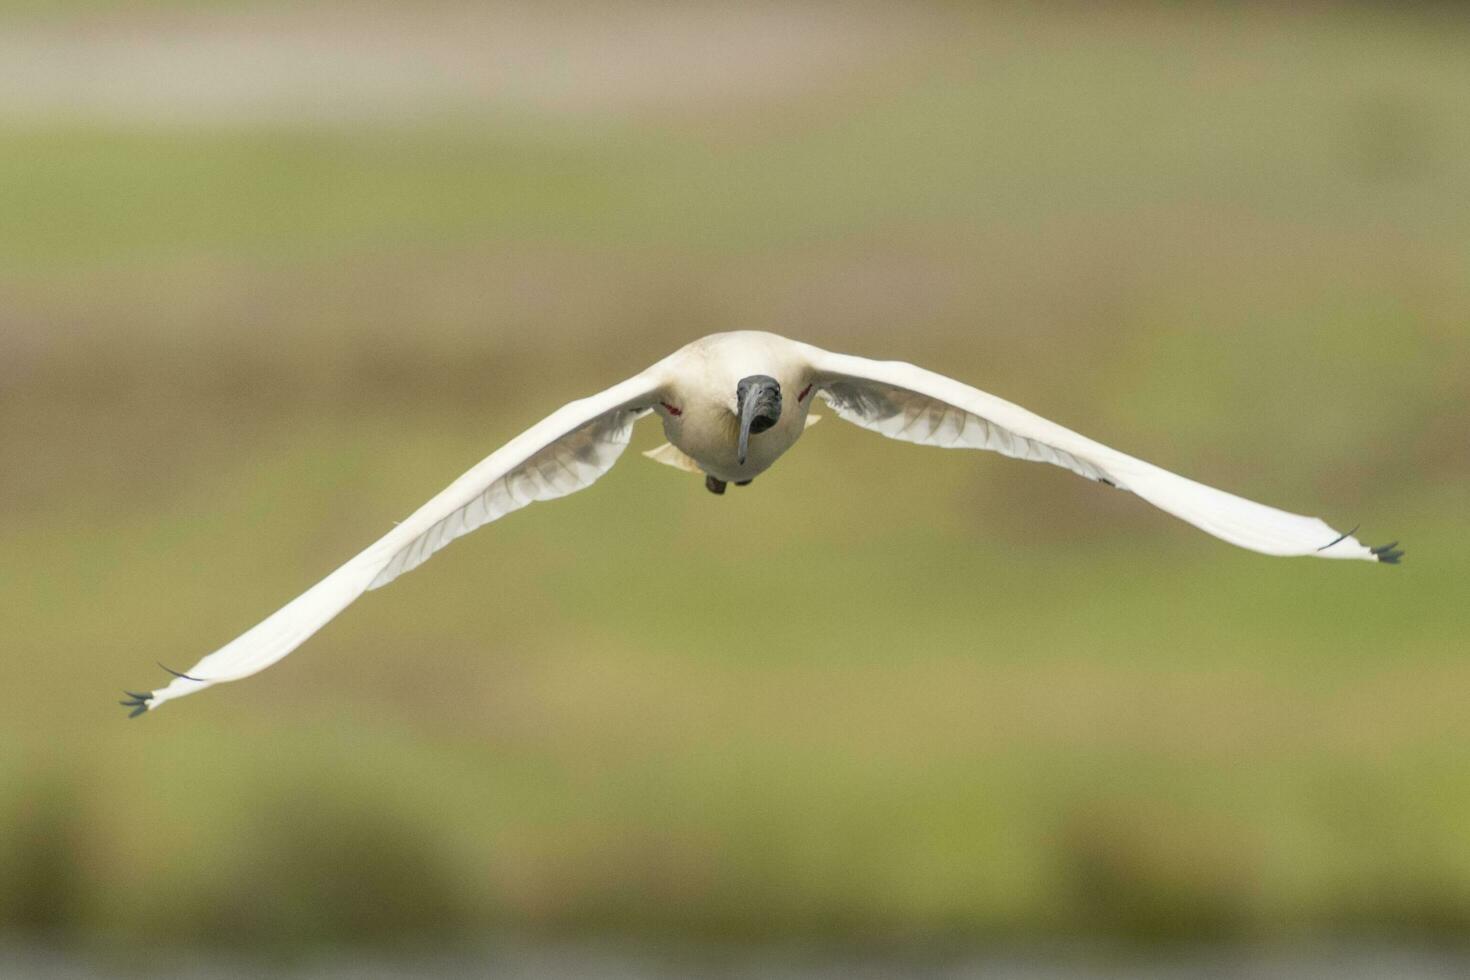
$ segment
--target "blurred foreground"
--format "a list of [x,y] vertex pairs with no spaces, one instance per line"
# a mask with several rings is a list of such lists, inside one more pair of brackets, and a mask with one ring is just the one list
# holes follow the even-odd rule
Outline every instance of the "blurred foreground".
[[[822,947],[681,946],[672,944],[538,942],[532,945],[510,941],[482,949],[411,959],[326,951],[295,960],[290,966],[270,966],[253,957],[212,954],[168,954],[149,956],[145,969],[149,976],[234,977],[245,975],[265,980],[449,980],[495,976],[496,980],[559,980],[575,976],[622,980],[683,980],[692,976],[719,980],[1171,980],[1461,980],[1470,968],[1470,957],[1443,952],[1349,943],[1327,948],[1248,950],[1237,949],[1169,950],[1148,955],[1108,953],[1063,944],[1046,952],[962,954],[947,950],[842,952]],[[119,975],[116,961],[88,964],[79,956],[34,952],[10,955],[0,949],[0,972],[16,980],[105,980]]]
[[[0,121],[0,594],[6,598],[0,769],[0,935],[92,962],[149,970],[148,948],[212,950],[204,965],[350,949],[352,962],[504,935],[555,943],[602,939],[948,949],[930,976],[964,975],[973,949],[1067,941],[1139,948],[1243,943],[1376,950],[1456,948],[1470,933],[1470,662],[1465,658],[1470,361],[1470,23],[1454,10],[1082,7],[1032,15],[1019,8],[618,7],[621,17],[435,5],[397,47],[378,7],[129,10],[104,3],[14,12]],[[833,348],[930,365],[1184,475],[1408,546],[1403,568],[1265,558],[1227,547],[1131,499],[1050,468],[892,443],[829,418],[756,485],[721,498],[636,454],[663,441],[648,422],[622,463],[593,490],[510,516],[357,605],[277,668],[126,724],[114,695],[160,682],[293,597],[506,439],[565,402],[621,379],[697,335],[760,326]],[[547,78],[517,88],[475,59],[532,47]],[[1410,976],[1444,976],[1438,953],[1386,954]]]

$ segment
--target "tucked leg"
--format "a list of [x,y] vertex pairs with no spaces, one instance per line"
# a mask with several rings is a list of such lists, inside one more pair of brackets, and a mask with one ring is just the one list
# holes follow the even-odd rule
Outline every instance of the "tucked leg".
[[725,493],[727,485],[725,481],[720,480],[711,475],[706,475],[705,487],[712,493],[717,495],[721,495]]

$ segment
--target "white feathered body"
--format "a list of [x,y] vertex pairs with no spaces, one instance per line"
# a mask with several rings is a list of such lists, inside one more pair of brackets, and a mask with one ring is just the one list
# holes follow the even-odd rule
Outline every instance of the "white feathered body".
[[[723,481],[739,484],[764,472],[799,439],[805,427],[813,396],[813,372],[802,345],[775,334],[755,331],[740,331],[707,336],[680,349],[665,362],[671,373],[661,405],[655,406],[668,441],[697,463],[701,470]],[[762,374],[778,381],[782,394],[782,412],[776,425],[750,440],[747,458],[742,466],[737,457],[739,423],[736,390],[741,379]]]

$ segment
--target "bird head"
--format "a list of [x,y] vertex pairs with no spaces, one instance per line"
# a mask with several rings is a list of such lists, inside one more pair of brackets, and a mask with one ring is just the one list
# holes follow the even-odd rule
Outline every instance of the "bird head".
[[774,378],[764,375],[752,375],[742,379],[737,383],[736,402],[737,412],[740,422],[738,448],[738,461],[743,466],[746,459],[750,435],[765,432],[778,422],[782,409],[782,398],[780,385]]

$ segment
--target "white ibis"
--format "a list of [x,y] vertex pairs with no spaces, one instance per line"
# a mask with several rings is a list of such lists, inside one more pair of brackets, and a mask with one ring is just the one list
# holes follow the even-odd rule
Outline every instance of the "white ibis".
[[530,503],[559,497],[587,487],[609,470],[628,444],[634,421],[657,412],[669,443],[647,454],[660,461],[704,475],[707,489],[723,494],[728,483],[747,484],[791,448],[811,421],[810,407],[820,397],[843,419],[895,439],[948,448],[988,449],[1013,457],[1050,463],[1137,496],[1227,542],[1268,555],[1353,559],[1397,563],[1403,553],[1390,544],[1372,548],[1314,518],[1285,512],[1200,484],[1107,447],[997,397],[911,364],[837,354],[766,332],[742,331],[705,336],[605,391],[563,406],[479,463],[370,546],[263,621],[150,693],[129,693],[131,717],[212,685],[247,677],[282,659],[366,591],[385,585],[419,565],[452,540]]

